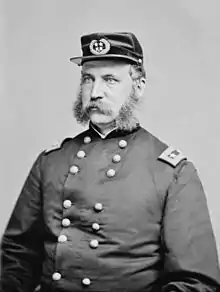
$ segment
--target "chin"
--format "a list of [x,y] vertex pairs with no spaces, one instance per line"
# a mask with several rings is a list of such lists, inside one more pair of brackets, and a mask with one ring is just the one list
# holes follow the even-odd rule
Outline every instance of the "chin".
[[99,113],[92,113],[90,116],[90,120],[93,124],[97,125],[95,124],[104,124],[111,123],[114,119],[113,117],[104,115]]

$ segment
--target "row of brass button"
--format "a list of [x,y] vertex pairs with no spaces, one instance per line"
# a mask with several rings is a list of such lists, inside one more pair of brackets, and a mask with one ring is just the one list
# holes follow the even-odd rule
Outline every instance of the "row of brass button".
[[[94,239],[93,238],[90,242],[90,247],[92,248],[96,248],[100,245],[99,244],[98,240]],[[121,161],[121,157],[119,154],[115,154],[112,159],[113,163],[117,163]],[[79,167],[75,165],[71,166],[70,171],[73,175],[74,174],[78,173],[79,169]],[[57,272],[56,272],[52,274],[52,279],[56,281],[61,279],[61,274]],[[64,208],[68,209],[72,206],[72,202],[69,200],[65,200],[63,203]],[[80,159],[85,157],[86,155],[85,151],[81,150],[79,150],[76,156]],[[70,221],[67,217],[62,220],[62,225],[67,228],[70,224]],[[96,203],[93,208],[97,211],[102,211],[103,207],[101,203]],[[88,278],[83,278],[82,280],[82,284],[87,286],[91,284],[91,280]],[[115,170],[113,169],[109,169],[106,173],[108,177],[113,177],[115,174]],[[127,142],[124,140],[120,140],[119,142],[119,146],[120,148],[124,148],[127,146]],[[98,223],[94,223],[93,222],[92,227],[94,231],[98,231],[100,229],[100,225]],[[58,239],[59,242],[63,242],[67,241],[67,239],[66,235],[60,235]],[[84,138],[84,142],[85,144],[89,144],[91,142],[91,138],[88,136]]]

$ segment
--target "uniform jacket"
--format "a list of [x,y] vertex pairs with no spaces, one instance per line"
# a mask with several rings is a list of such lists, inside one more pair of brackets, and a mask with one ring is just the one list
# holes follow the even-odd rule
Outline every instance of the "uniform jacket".
[[161,158],[168,146],[139,126],[131,132],[121,131],[113,131],[103,140],[92,127],[73,138],[65,140],[58,148],[42,152],[35,162],[27,178],[13,211],[2,239],[2,261],[1,292],[32,292],[40,282],[42,292],[58,291],[75,292],[84,291],[123,292],[218,291],[220,275],[215,241],[209,215],[205,194],[196,170],[192,163],[184,159],[174,164]]

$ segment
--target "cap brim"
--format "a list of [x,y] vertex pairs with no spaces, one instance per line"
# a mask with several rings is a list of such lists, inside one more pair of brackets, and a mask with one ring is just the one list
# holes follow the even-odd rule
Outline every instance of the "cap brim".
[[109,54],[105,55],[96,55],[81,57],[74,57],[70,58],[70,61],[78,65],[79,66],[81,66],[84,62],[88,61],[104,59],[117,59],[126,60],[133,63],[139,63],[139,59],[134,58],[129,56],[113,54]]

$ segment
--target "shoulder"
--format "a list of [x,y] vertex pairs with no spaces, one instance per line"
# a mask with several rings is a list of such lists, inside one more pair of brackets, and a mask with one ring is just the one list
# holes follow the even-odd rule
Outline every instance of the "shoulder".
[[72,141],[74,139],[70,137],[68,137],[66,138],[61,141],[51,144],[51,146],[43,151],[45,155],[46,155],[54,151],[57,151],[61,149],[68,144],[68,142]]
[[45,149],[44,149],[43,153],[46,155],[47,155],[54,152],[58,152],[69,148],[70,145],[74,147],[75,144],[76,146],[82,143],[83,138],[87,132],[89,130],[87,130],[80,133],[75,136],[71,137],[67,137],[63,139],[51,144],[51,146]]
[[172,146],[168,146],[158,157],[158,160],[168,164],[172,166],[172,167],[176,167],[180,163],[188,158],[179,150]]
[[146,128],[141,128],[139,132],[139,136],[141,140],[141,142],[145,150],[146,151],[152,156],[156,158],[168,147],[166,143],[161,140],[150,132],[145,129]]
[[155,159],[161,163],[171,166],[173,168],[177,167],[181,162],[187,160],[187,157],[177,148],[171,145],[169,145],[143,128],[142,132],[142,136],[146,137],[147,145],[147,151],[150,151]]

